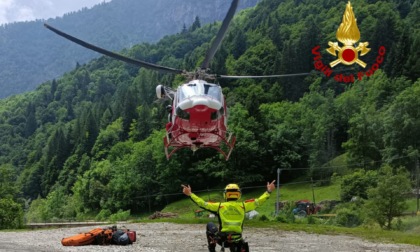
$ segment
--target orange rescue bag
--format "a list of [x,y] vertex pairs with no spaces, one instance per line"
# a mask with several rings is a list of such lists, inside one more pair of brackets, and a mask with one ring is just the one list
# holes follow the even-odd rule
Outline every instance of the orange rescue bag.
[[103,234],[104,230],[105,229],[100,228],[96,228],[86,233],[83,233],[75,235],[70,237],[64,238],[61,241],[62,245],[65,246],[80,246],[87,245],[96,244],[96,237]]

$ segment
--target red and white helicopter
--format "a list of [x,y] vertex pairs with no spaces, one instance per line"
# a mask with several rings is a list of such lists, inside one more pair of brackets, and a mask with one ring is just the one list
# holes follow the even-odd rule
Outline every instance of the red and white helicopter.
[[177,150],[184,148],[189,148],[193,151],[203,148],[214,148],[228,160],[236,142],[236,138],[232,133],[228,131],[227,124],[228,119],[226,102],[221,87],[217,84],[207,82],[206,80],[214,80],[217,78],[230,78],[234,79],[245,78],[264,78],[290,76],[305,75],[309,73],[275,75],[255,76],[233,76],[210,74],[206,72],[209,70],[209,65],[222,41],[225,34],[237,8],[239,0],[233,0],[230,7],[214,40],[210,47],[200,68],[194,72],[188,72],[184,70],[162,66],[124,56],[104,49],[88,43],[65,33],[45,23],[44,26],[59,35],[89,49],[125,62],[161,72],[175,74],[180,74],[187,77],[188,82],[181,85],[175,90],[163,85],[158,85],[156,89],[156,94],[159,99],[171,99],[172,105],[168,106],[169,112],[169,121],[166,126],[166,135],[164,138],[164,147],[166,156],[168,160]]

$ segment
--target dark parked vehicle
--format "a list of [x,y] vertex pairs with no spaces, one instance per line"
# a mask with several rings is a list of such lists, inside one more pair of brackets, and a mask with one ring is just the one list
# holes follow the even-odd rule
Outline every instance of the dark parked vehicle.
[[308,215],[310,215],[318,213],[320,211],[320,207],[316,205],[308,200],[300,200],[296,202],[296,208],[293,209],[293,214],[298,216],[301,217],[305,217]]

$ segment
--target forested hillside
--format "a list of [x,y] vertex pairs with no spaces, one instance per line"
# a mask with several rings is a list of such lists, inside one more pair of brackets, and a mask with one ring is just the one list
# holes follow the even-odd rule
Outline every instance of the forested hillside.
[[[29,220],[67,219],[100,212],[110,214],[122,210],[137,213],[160,208],[178,197],[167,195],[180,192],[180,183],[190,183],[197,191],[234,181],[243,186],[257,184],[274,179],[277,168],[291,169],[282,173],[283,183],[299,176],[309,176],[316,180],[329,178],[333,173],[342,174],[356,168],[376,170],[382,165],[403,166],[414,175],[420,148],[420,72],[420,1],[378,1],[360,0],[352,2],[361,36],[360,41],[368,41],[371,52],[362,58],[371,65],[377,59],[380,46],[386,47],[384,60],[374,74],[351,83],[340,82],[315,69],[313,48],[319,45],[325,63],[335,59],[325,51],[329,41],[337,41],[336,33],[343,16],[345,2],[336,0],[305,1],[289,0],[263,0],[254,8],[243,11],[236,15],[226,37],[211,66],[213,73],[236,75],[254,75],[310,72],[310,76],[285,78],[220,81],[229,106],[229,127],[237,137],[237,143],[228,162],[215,151],[203,149],[194,153],[186,149],[175,154],[169,161],[165,158],[163,147],[164,126],[167,119],[165,104],[155,102],[155,88],[158,82],[175,87],[182,81],[182,77],[160,74],[131,66],[106,57],[100,57],[40,86],[32,92],[0,100],[0,173],[0,197],[10,199],[17,204],[32,202]],[[175,35],[167,36],[155,44],[138,44],[122,53],[150,62],[183,69],[193,69],[200,64],[208,47],[220,24],[199,25],[195,23]],[[339,66],[333,71],[363,71],[367,71],[356,64],[351,66]],[[347,166],[333,166],[328,162],[338,158],[346,161]]]
[[[189,26],[194,22],[195,18],[199,17],[202,24],[213,22],[223,18],[231,2],[222,0],[210,1],[176,0],[114,0],[109,2],[97,5],[90,9],[86,8],[76,12],[69,13],[62,17],[46,20],[50,24],[76,35],[86,40],[112,50],[119,50],[130,47],[141,42],[156,42],[164,36],[170,34],[175,34],[183,29],[184,25]],[[31,22],[19,22],[0,26],[0,99],[11,95],[33,90],[41,83],[60,76],[75,67],[77,63],[83,64],[99,55],[61,39],[43,27],[44,19]],[[254,6],[259,0],[242,0],[238,9]]]

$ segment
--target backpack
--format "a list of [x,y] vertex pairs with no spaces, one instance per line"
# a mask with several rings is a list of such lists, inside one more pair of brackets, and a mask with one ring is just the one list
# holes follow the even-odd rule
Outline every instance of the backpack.
[[112,235],[112,243],[118,245],[127,245],[132,243],[132,241],[130,240],[128,235],[127,232],[124,231],[120,229],[117,229]]

